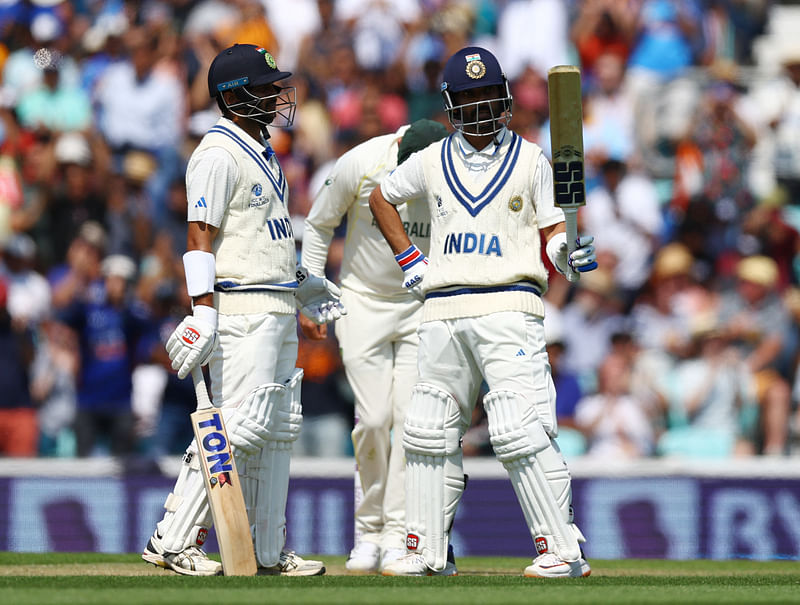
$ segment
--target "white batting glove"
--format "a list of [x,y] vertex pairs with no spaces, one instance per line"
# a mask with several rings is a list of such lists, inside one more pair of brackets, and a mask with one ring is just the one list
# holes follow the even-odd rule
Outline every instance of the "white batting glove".
[[196,367],[204,365],[208,362],[217,343],[216,310],[204,305],[196,305],[194,311],[194,315],[186,316],[169,337],[166,346],[167,352],[171,361],[171,367],[178,372],[178,378],[183,379]]
[[344,305],[340,302],[341,292],[337,286],[325,278],[311,274],[301,265],[297,265],[296,274],[298,285],[295,294],[297,307],[304,315],[319,325],[327,323],[338,319],[347,313]]
[[594,270],[598,267],[595,249],[593,245],[594,236],[581,236],[576,240],[577,245],[576,249],[570,254],[568,254],[568,247],[566,242],[562,242],[557,250],[553,261],[558,271],[563,274],[567,274],[567,266],[581,273]]
[[420,301],[424,301],[424,295],[422,291],[422,282],[424,275],[428,268],[428,260],[422,252],[413,244],[408,248],[399,254],[395,255],[395,259],[400,267],[403,271],[403,287],[408,289],[412,295]]

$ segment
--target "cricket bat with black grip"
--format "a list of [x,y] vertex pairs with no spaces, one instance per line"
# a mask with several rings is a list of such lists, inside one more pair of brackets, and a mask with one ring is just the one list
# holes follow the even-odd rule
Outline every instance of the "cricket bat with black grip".
[[[579,68],[573,65],[560,65],[551,68],[548,72],[548,91],[555,206],[561,207],[564,212],[568,250],[570,254],[577,248],[577,217],[578,209],[585,204],[583,130],[581,84],[581,76]],[[566,278],[572,282],[578,281],[579,273],[568,266]]]
[[210,400],[201,368],[197,366],[191,371],[197,399],[197,409],[190,416],[200,456],[206,491],[213,517],[222,563],[224,576],[252,576],[256,574],[257,568],[248,518],[240,480],[221,412]]

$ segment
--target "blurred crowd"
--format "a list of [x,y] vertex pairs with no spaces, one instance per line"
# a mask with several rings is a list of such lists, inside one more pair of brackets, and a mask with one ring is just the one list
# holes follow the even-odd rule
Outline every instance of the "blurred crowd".
[[[15,456],[167,455],[182,452],[191,436],[188,414],[195,406],[192,384],[171,372],[163,343],[189,308],[181,259],[185,246],[185,161],[219,114],[207,92],[207,66],[218,51],[237,41],[270,49],[282,70],[292,71],[299,105],[293,130],[273,130],[271,141],[288,180],[298,246],[302,243],[302,222],[332,162],[350,147],[422,117],[446,122],[439,90],[441,66],[450,54],[469,43],[492,49],[506,70],[514,98],[512,129],[549,151],[547,69],[556,64],[579,64],[583,74],[587,202],[578,215],[582,230],[595,235],[601,268],[572,285],[552,271],[545,328],[558,396],[560,443],[566,454],[625,459],[656,455],[704,458],[800,454],[800,40],[800,6],[769,0],[5,0],[0,9],[0,454]],[[301,339],[298,365],[304,368],[305,438],[297,443],[299,455],[348,456],[353,409],[334,336],[320,343]],[[491,454],[480,405],[463,445],[467,455]],[[342,246],[332,246],[327,276],[336,279]]]

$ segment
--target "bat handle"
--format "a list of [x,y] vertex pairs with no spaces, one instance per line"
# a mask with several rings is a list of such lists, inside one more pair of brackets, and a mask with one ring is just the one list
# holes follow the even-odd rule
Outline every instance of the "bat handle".
[[191,373],[194,384],[197,402],[197,409],[211,408],[212,404],[207,390],[202,370],[202,368],[198,365],[192,369]]
[[[577,230],[577,208],[564,208],[565,219],[566,235],[568,250],[568,255],[570,255],[576,250],[578,237]],[[580,278],[580,274],[576,271],[568,264],[566,275],[569,282],[577,282]]]

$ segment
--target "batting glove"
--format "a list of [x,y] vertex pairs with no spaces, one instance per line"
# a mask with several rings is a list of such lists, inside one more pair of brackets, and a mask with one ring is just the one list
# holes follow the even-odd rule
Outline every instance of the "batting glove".
[[593,245],[594,236],[581,236],[576,240],[577,248],[570,254],[568,254],[568,247],[566,242],[562,242],[557,251],[553,260],[556,267],[561,274],[566,274],[568,266],[577,272],[587,272],[596,269],[598,265],[595,249]]
[[344,305],[340,302],[341,292],[337,286],[325,278],[310,274],[303,266],[298,265],[296,271],[298,286],[295,293],[297,307],[304,315],[319,325],[338,319],[347,313]]
[[216,310],[204,305],[196,305],[194,311],[194,315],[186,316],[173,332],[166,343],[167,352],[171,361],[171,367],[178,372],[178,377],[183,380],[195,367],[204,365],[208,362],[217,343]]
[[400,267],[403,271],[403,287],[409,290],[414,297],[421,301],[424,300],[424,296],[421,284],[428,267],[428,260],[425,256],[413,243],[409,248],[399,254],[395,255],[395,259]]

